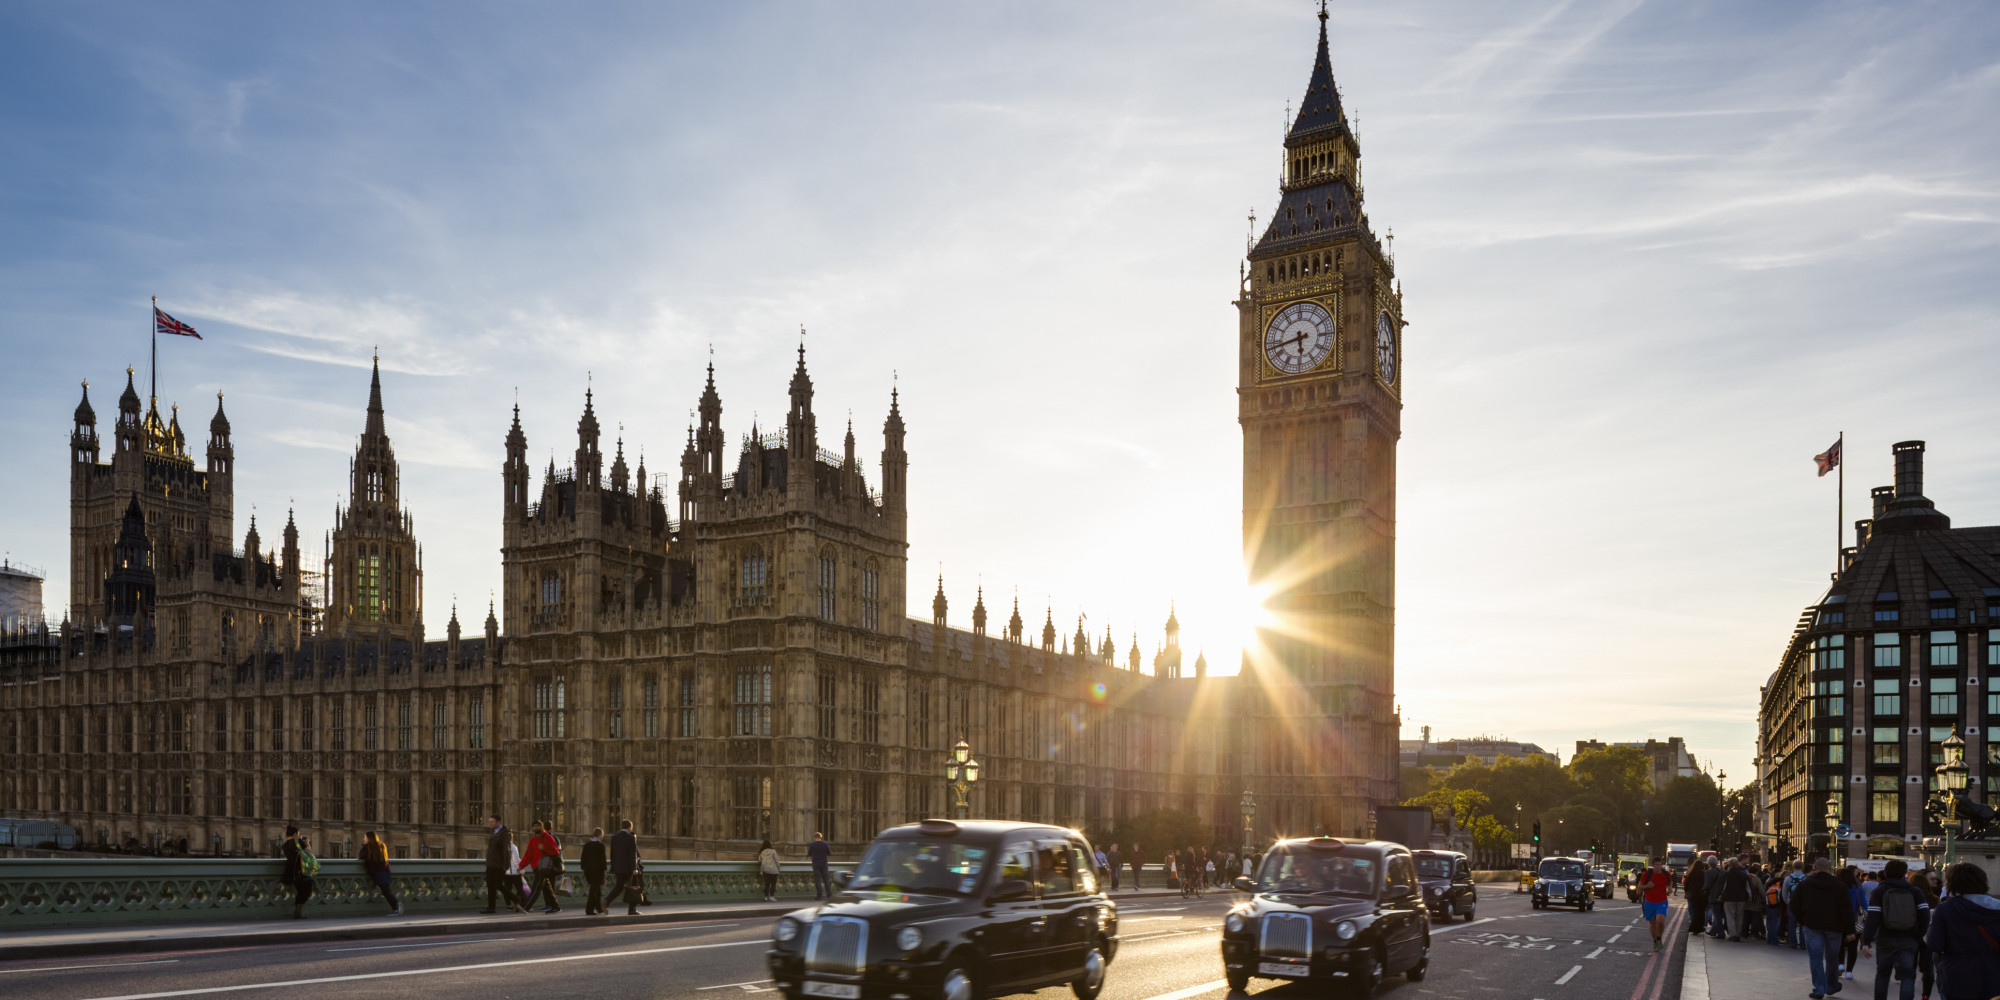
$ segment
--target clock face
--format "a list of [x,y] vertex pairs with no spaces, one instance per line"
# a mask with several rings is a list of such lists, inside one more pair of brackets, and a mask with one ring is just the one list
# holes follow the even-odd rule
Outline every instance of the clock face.
[[1287,307],[1273,319],[1264,336],[1264,349],[1271,364],[1279,373],[1294,374],[1309,371],[1319,366],[1333,350],[1336,335],[1333,318],[1319,305],[1309,302],[1300,302]]
[[1396,343],[1396,324],[1390,315],[1385,311],[1379,314],[1376,345],[1378,372],[1383,382],[1390,385],[1395,385],[1397,360]]

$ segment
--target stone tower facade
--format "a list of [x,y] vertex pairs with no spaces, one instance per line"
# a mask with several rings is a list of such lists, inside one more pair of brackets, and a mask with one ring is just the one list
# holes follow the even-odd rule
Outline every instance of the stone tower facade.
[[1239,300],[1239,420],[1243,430],[1243,541],[1249,580],[1275,620],[1244,659],[1243,711],[1269,721],[1255,728],[1269,746],[1251,748],[1251,787],[1288,829],[1371,829],[1367,811],[1395,796],[1398,722],[1394,708],[1395,456],[1400,433],[1402,308],[1390,258],[1363,207],[1359,147],[1332,76],[1323,10],[1317,52],[1306,94],[1287,136],[1279,206],[1249,254]]
[[346,631],[377,632],[401,642],[421,641],[422,625],[420,548],[415,540],[413,518],[400,505],[400,471],[385,426],[378,357],[373,368],[365,427],[350,466],[350,498],[346,508],[334,511],[334,527],[329,537],[325,565],[326,597],[325,627],[331,634]]

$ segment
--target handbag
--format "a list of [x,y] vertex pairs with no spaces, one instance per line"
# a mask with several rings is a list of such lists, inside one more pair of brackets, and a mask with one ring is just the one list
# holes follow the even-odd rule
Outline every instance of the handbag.
[[569,896],[573,894],[573,882],[571,876],[565,875],[558,880],[556,890],[557,894],[564,896]]
[[635,907],[641,904],[644,898],[643,877],[640,873],[634,872],[628,881],[624,889],[624,900],[629,907]]

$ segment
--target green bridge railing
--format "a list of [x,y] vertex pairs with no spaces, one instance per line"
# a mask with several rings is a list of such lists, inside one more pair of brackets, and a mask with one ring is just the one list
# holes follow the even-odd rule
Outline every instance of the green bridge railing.
[[[290,915],[292,890],[278,880],[284,862],[276,859],[131,858],[103,859],[0,858],[0,929],[88,924],[270,919]],[[646,861],[644,875],[651,904],[761,900],[762,890],[755,861]],[[483,862],[478,859],[393,860],[394,888],[407,913],[442,913],[483,908],[487,899]],[[386,905],[357,859],[323,859],[308,916],[367,915],[383,912]],[[809,863],[786,863],[778,881],[780,898],[811,901],[812,879]],[[566,860],[575,890],[563,906],[583,908],[588,885],[574,860]]]

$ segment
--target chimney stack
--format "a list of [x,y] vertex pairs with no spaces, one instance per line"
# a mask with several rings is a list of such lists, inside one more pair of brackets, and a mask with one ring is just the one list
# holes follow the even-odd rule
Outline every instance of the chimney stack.
[[1923,455],[1926,444],[1922,441],[1905,441],[1893,445],[1895,464],[1895,497],[1900,498],[1919,497],[1923,495]]
[[1897,495],[1896,487],[1891,486],[1879,486],[1870,491],[1873,505],[1873,518],[1880,518],[1889,504]]

